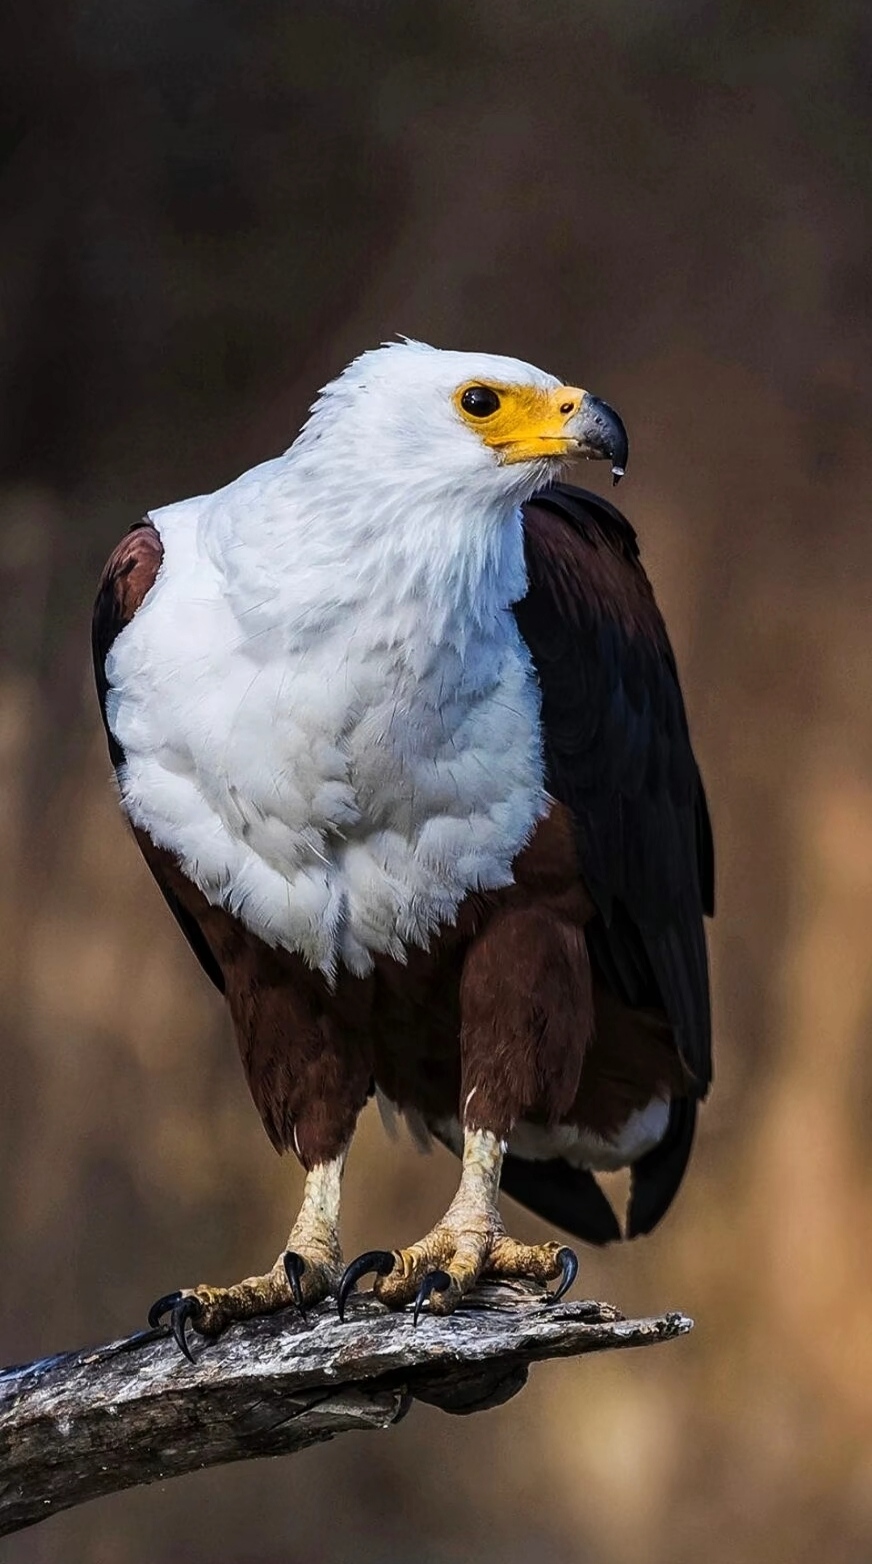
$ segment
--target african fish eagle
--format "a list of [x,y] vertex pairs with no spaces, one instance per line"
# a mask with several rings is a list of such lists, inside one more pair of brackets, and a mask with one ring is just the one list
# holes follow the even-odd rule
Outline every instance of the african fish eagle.
[[[271,1270],[228,1287],[194,1286],[157,1300],[150,1321],[168,1316],[178,1344],[190,1355],[187,1324],[208,1337],[239,1318],[347,1294],[368,1270],[383,1304],[451,1312],[483,1274],[571,1284],[578,1261],[564,1243],[522,1244],[508,1236],[497,1205],[499,1185],[551,1223],[600,1245],[623,1235],[595,1173],[630,1168],[626,1236],[649,1232],[669,1207],[688,1161],[698,1103],[710,1084],[710,1013],[703,914],[713,911],[713,841],[672,652],[630,525],[609,502],[559,481],[569,458],[606,458],[622,473],[628,441],[618,414],[593,395],[514,358],[443,350],[406,340],[364,353],[323,390],[291,448],[215,492],[152,511],[117,544],[101,579],[92,628],[97,683],[122,805],[150,870],[200,963],[228,1003],[250,1090],[274,1147],[294,1150],[306,1173],[302,1208]],[[338,1234],[341,1176],[359,1112],[373,1091],[463,1158],[458,1192],[443,1218],[410,1248],[370,1251],[344,1269]]]

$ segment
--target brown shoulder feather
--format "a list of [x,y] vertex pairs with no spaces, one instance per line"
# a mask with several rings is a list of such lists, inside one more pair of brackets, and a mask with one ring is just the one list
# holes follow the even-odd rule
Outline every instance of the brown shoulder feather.
[[[163,549],[158,532],[147,519],[134,525],[112,552],[101,576],[92,617],[92,648],[97,691],[112,764],[116,771],[124,764],[124,752],[108,725],[106,659],[118,635],[131,621],[154,584],[163,561]],[[224,976],[195,916],[181,901],[162,868],[159,857],[145,851],[143,834],[136,832],[136,837],[163,896],[207,975],[220,991],[224,991]]]
[[99,701],[113,766],[117,767],[123,762],[123,753],[108,726],[106,711],[107,680],[105,670],[106,657],[119,633],[128,625],[154,584],[163,559],[163,548],[157,531],[147,519],[135,524],[116,546],[108,560],[101,577],[92,617],[92,652]]

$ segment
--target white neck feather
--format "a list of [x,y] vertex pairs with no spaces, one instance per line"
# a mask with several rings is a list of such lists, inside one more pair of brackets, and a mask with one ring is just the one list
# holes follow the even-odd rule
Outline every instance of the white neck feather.
[[535,487],[536,477],[495,490],[492,481],[471,497],[468,482],[452,485],[431,470],[370,481],[364,463],[354,464],[344,452],[331,466],[321,445],[318,463],[304,435],[284,456],[263,466],[212,498],[203,516],[203,544],[225,576],[237,616],[257,634],[282,624],[286,645],[299,645],[344,623],[350,627],[359,613],[377,616],[395,651],[404,647],[412,663],[429,647],[448,645],[463,654],[471,640],[493,632],[496,620],[523,596],[526,586],[520,501]]

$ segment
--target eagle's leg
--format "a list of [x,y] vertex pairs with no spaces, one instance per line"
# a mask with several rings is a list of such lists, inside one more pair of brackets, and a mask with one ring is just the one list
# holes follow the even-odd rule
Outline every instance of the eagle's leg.
[[149,1322],[154,1326],[167,1314],[180,1349],[191,1357],[184,1330],[188,1321],[201,1334],[215,1337],[233,1321],[270,1313],[295,1303],[301,1311],[325,1298],[337,1288],[343,1264],[338,1232],[341,1182],[346,1156],[345,1150],[339,1156],[314,1166],[307,1174],[301,1207],[285,1247],[267,1274],[250,1277],[227,1287],[200,1285],[160,1299],[149,1313]]
[[577,1266],[573,1252],[556,1242],[533,1246],[519,1243],[507,1236],[497,1204],[504,1145],[497,1136],[486,1129],[465,1130],[463,1164],[459,1189],[445,1215],[421,1241],[392,1253],[371,1252],[348,1267],[339,1290],[340,1309],[356,1280],[367,1271],[376,1270],[375,1295],[392,1309],[414,1302],[416,1319],[425,1300],[433,1313],[450,1314],[482,1277],[527,1278],[544,1284],[559,1277],[562,1283],[553,1296],[562,1295],[574,1278]]

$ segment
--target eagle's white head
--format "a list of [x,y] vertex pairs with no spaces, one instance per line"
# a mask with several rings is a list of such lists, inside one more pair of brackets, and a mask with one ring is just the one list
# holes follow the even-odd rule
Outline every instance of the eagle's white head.
[[614,410],[585,391],[523,361],[495,355],[439,350],[417,341],[403,340],[363,353],[321,392],[306,426],[292,450],[299,461],[312,454],[317,463],[330,459],[376,488],[400,485],[447,499],[461,491],[466,505],[517,504],[555,476],[570,457],[610,458],[616,477],[623,475],[627,457],[627,436]]
[[322,390],[303,429],[284,456],[248,473],[210,500],[210,549],[227,577],[228,591],[253,625],[263,616],[320,636],[332,620],[345,632],[356,616],[379,617],[390,640],[465,643],[467,635],[518,600],[526,589],[521,505],[574,457],[608,458],[618,475],[626,463],[627,437],[618,415],[586,391],[519,360],[492,355],[439,350],[417,342],[401,341],[362,354]]

